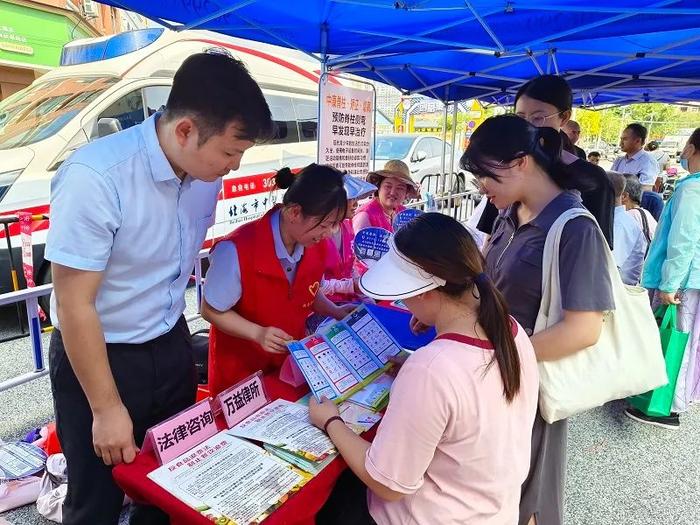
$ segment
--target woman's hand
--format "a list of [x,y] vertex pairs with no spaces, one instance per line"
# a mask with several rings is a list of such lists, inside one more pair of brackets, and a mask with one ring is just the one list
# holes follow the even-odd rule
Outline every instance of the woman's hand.
[[398,354],[389,358],[389,362],[393,365],[388,371],[389,375],[396,376],[410,355],[407,351],[403,351]]
[[321,403],[316,400],[315,396],[311,396],[309,403],[309,413],[310,419],[313,425],[322,430],[323,430],[326,423],[331,417],[339,416],[339,411],[336,404],[324,397],[322,397]]
[[350,303],[337,307],[334,315],[332,316],[337,320],[341,320],[344,318],[357,308],[359,306],[356,304]]
[[413,315],[410,321],[410,328],[413,333],[417,335],[427,331],[431,328],[414,317]]
[[675,304],[677,305],[681,303],[679,291],[673,292],[666,292],[658,291],[658,298],[662,304],[667,305]]
[[273,353],[283,353],[287,352],[286,344],[294,339],[294,338],[281,329],[274,327],[261,327],[255,340],[266,352]]

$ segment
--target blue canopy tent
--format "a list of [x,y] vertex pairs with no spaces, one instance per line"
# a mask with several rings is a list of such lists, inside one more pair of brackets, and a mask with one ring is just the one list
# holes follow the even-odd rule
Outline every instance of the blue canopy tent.
[[174,30],[202,29],[297,49],[319,60],[324,71],[344,72],[391,84],[405,93],[419,93],[444,101],[477,98],[488,103],[509,104],[519,85],[538,74],[549,72],[564,75],[573,86],[578,105],[589,107],[651,101],[674,103],[700,98],[700,3],[696,0],[598,0],[594,4],[587,0],[297,0],[284,3],[277,0],[102,0],[107,4],[136,11]]

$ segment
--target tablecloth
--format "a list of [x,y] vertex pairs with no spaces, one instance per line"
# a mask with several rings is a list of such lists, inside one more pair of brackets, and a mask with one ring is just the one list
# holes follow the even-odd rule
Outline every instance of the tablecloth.
[[[159,466],[153,453],[139,455],[131,464],[122,464],[113,468],[114,479],[124,492],[136,502],[156,506],[169,514],[172,525],[211,525],[210,521],[202,515],[186,505],[149,479],[146,475]],[[338,478],[347,466],[339,456],[264,521],[264,525],[313,525],[315,516],[327,499]],[[280,398],[295,402],[309,391],[305,384],[298,388],[294,388],[280,381],[277,377],[265,376],[264,382],[267,393],[271,400]],[[374,432],[370,431],[365,437],[372,437]]]

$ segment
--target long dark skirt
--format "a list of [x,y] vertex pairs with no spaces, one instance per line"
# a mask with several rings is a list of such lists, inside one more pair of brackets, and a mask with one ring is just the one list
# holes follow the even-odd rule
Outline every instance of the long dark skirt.
[[523,484],[521,496],[519,525],[526,525],[531,517],[535,515],[538,525],[563,525],[563,497],[566,469],[566,452],[568,423],[566,419],[549,424],[542,418],[538,410],[534,423],[532,435],[532,446],[530,470],[527,478]]

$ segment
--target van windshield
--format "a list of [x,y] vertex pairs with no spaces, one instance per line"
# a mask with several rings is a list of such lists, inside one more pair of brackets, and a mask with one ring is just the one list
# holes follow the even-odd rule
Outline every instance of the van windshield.
[[0,102],[0,150],[28,145],[50,137],[56,133],[93,100],[118,81],[117,77],[83,77],[73,78],[57,79],[32,85]]

